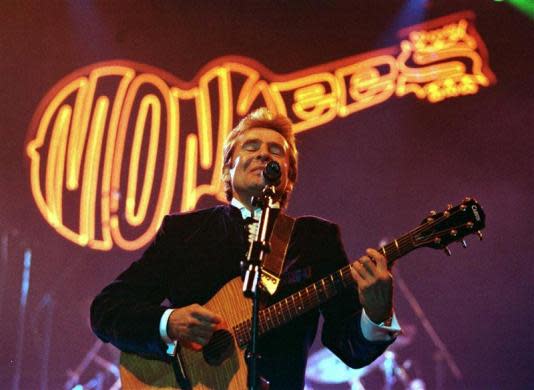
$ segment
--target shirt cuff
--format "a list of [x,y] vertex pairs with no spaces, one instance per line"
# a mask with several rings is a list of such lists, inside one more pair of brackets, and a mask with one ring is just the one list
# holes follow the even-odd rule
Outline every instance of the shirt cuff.
[[391,324],[387,326],[383,323],[377,324],[371,321],[363,308],[360,319],[360,324],[362,333],[365,338],[369,341],[389,341],[396,337],[396,336],[400,334],[401,330],[399,323],[395,314],[393,314]]
[[175,350],[177,343],[170,338],[167,333],[167,326],[169,318],[173,311],[173,309],[167,309],[163,314],[160,320],[159,326],[159,330],[160,336],[163,341],[167,346],[166,353],[169,355],[174,355]]

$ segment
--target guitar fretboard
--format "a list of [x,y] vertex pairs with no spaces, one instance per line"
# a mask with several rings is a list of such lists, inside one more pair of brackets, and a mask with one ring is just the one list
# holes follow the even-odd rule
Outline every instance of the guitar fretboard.
[[[356,286],[350,271],[350,264],[344,267],[278,302],[270,306],[259,311],[259,317],[258,326],[260,335],[285,324],[326,302],[338,294],[341,290],[350,286]],[[389,265],[402,256],[415,249],[412,239],[415,231],[408,233],[379,249],[386,257]],[[242,347],[246,346],[250,340],[250,334],[251,320],[250,318],[238,324],[233,328],[238,344]]]

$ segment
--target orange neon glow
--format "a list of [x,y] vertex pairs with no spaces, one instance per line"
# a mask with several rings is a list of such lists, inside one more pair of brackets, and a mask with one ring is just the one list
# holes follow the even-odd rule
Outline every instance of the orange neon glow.
[[[473,25],[474,14],[465,12],[423,23],[400,31],[400,45],[358,55],[285,75],[277,75],[251,59],[233,56],[217,59],[206,66],[193,81],[186,83],[159,69],[129,61],[111,61],[92,65],[78,70],[58,83],[41,102],[30,127],[31,139],[26,149],[30,162],[31,189],[37,206],[42,215],[59,234],[76,244],[98,250],[110,250],[114,245],[126,250],[135,250],[147,244],[154,236],[161,221],[174,205],[181,211],[193,210],[202,196],[213,196],[224,202],[221,179],[223,141],[240,118],[260,104],[291,117],[296,132],[302,132],[379,104],[393,97],[413,96],[433,104],[449,98],[473,94],[495,82],[495,77],[488,66],[486,50]],[[76,221],[66,217],[64,210],[80,209]],[[183,142],[183,156],[179,150]]]

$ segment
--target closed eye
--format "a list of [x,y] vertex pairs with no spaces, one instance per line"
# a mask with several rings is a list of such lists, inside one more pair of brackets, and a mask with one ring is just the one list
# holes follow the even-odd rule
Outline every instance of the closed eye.
[[279,156],[284,156],[285,154],[285,152],[283,146],[277,143],[270,143],[269,146],[269,151],[273,154]]
[[[249,152],[253,152],[258,151],[261,147],[263,143],[260,139],[252,139],[244,142],[242,146],[242,149]],[[282,157],[285,155],[285,150],[284,146],[276,142],[267,142],[269,152],[274,155]]]
[[259,140],[251,140],[247,141],[243,144],[242,149],[246,150],[247,151],[255,151],[259,150],[261,143]]

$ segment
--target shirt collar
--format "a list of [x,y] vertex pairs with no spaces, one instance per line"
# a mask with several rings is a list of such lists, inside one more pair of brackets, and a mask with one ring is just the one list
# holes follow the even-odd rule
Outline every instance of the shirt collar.
[[[253,212],[252,212],[245,207],[238,199],[234,198],[233,197],[230,203],[230,204],[238,209],[241,213],[243,219],[245,219],[251,217],[258,220],[261,215],[262,209],[258,207],[253,210]],[[276,202],[273,207],[274,208],[280,208],[280,203]]]

